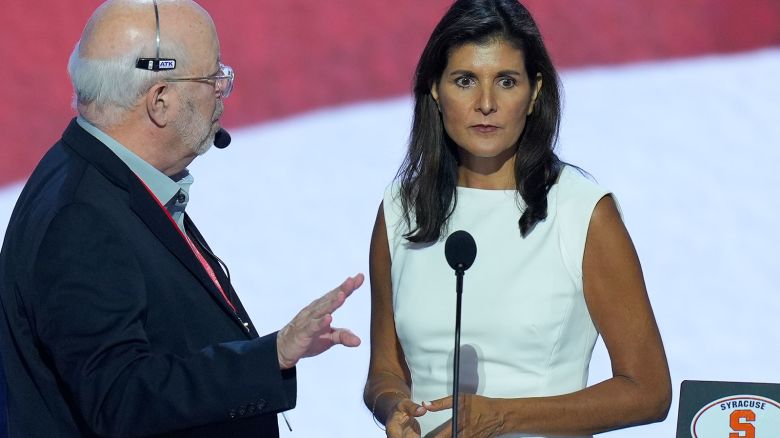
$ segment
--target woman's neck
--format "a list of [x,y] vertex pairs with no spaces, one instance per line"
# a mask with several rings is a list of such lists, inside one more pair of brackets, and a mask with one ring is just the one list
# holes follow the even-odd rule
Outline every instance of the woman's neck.
[[460,164],[458,168],[458,179],[457,186],[481,189],[495,190],[516,189],[516,183],[514,171],[515,163],[515,151],[510,151],[506,156],[488,157],[478,157],[465,153],[461,149],[460,160]]

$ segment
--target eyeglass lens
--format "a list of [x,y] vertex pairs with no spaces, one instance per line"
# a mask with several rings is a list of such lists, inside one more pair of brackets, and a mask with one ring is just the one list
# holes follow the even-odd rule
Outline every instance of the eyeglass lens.
[[221,65],[220,74],[225,77],[216,79],[216,87],[220,94],[223,98],[227,98],[231,92],[233,87],[234,77],[234,73],[231,67],[225,65]]

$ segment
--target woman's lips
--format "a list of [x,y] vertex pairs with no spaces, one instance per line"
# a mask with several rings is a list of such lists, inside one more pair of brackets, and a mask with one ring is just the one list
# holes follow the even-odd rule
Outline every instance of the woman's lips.
[[485,134],[492,133],[498,130],[499,128],[493,125],[480,124],[478,125],[474,125],[470,128],[472,129],[479,133]]

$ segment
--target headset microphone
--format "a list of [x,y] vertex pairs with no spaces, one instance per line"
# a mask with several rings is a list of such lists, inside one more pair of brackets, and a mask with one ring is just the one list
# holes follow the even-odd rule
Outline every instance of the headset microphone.
[[224,149],[230,144],[231,140],[231,136],[224,128],[220,128],[215,135],[214,142],[214,146],[220,149]]

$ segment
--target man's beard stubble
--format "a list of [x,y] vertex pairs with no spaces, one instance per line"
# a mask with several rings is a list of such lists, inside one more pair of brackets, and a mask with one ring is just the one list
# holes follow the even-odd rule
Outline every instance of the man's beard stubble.
[[195,103],[190,99],[186,99],[185,104],[186,111],[177,119],[174,125],[183,143],[191,149],[198,156],[205,154],[211,147],[214,141],[214,136],[219,129],[219,125],[212,122],[220,117],[224,109],[224,105],[221,99],[217,101],[213,117],[209,119],[203,116],[197,109]]

